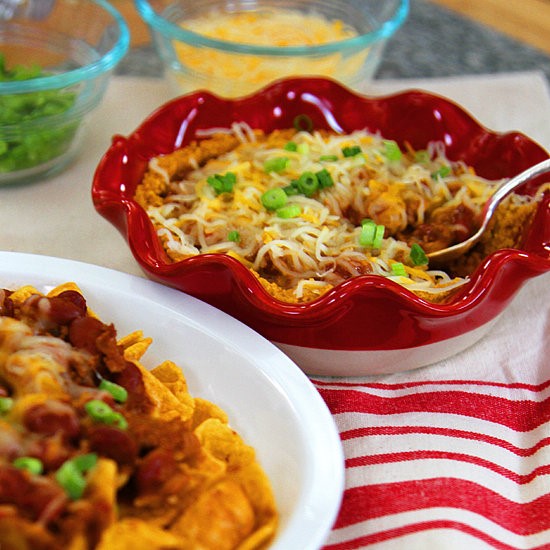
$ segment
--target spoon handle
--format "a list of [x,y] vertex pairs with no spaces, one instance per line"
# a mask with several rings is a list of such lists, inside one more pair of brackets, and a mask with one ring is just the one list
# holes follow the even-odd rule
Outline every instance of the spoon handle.
[[489,220],[500,202],[509,194],[521,185],[534,178],[540,175],[550,172],[550,159],[546,159],[531,167],[501,184],[486,203],[482,215],[483,223],[480,230],[485,230]]

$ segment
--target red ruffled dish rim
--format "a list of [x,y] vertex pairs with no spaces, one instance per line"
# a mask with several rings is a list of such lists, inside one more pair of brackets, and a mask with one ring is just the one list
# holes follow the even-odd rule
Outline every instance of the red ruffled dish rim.
[[[433,141],[444,141],[449,158],[463,160],[483,176],[492,179],[512,176],[549,157],[548,153],[538,144],[519,132],[497,133],[484,127],[460,106],[444,97],[418,90],[409,90],[386,96],[370,97],[356,93],[328,78],[292,78],[279,81],[245,98],[224,99],[202,90],[170,101],[154,112],[128,137],[116,136],[96,169],[92,187],[92,197],[96,210],[119,230],[128,242],[134,256],[146,274],[153,279],[191,294],[238,318],[268,338],[280,343],[324,349],[357,350],[403,349],[428,344],[463,334],[483,325],[499,314],[528,279],[550,271],[550,193],[545,196],[519,250],[503,249],[487,257],[462,289],[446,304],[432,304],[391,280],[368,275],[351,279],[335,287],[315,301],[305,304],[286,304],[269,295],[250,271],[238,261],[226,255],[206,254],[170,264],[145,212],[132,198],[151,157],[170,152],[194,139],[198,131],[216,127],[229,127],[234,121],[245,121],[252,127],[267,130],[291,127],[296,116],[305,114],[310,117],[315,128],[331,128],[343,132],[364,128],[418,149]],[[525,185],[522,192],[530,193],[545,180],[539,177]]]

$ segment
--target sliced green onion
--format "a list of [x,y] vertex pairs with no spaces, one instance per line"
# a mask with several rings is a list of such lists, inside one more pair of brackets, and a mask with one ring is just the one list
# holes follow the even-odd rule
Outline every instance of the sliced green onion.
[[108,404],[103,401],[95,399],[87,402],[84,406],[85,410],[92,419],[96,421],[108,423],[114,416],[115,412]]
[[114,416],[111,424],[120,429],[121,430],[126,430],[128,427],[128,423],[127,421],[121,413],[117,412],[116,412]]
[[301,209],[299,205],[295,204],[288,204],[276,210],[277,216],[284,219],[289,219],[297,217],[301,214]]
[[319,182],[317,176],[313,172],[307,171],[301,174],[297,181],[297,186],[299,190],[303,194],[308,197],[312,197],[319,188]]
[[33,457],[19,457],[13,461],[13,464],[16,468],[28,471],[29,472],[34,475],[40,475],[43,471],[43,464],[41,460],[37,458]]
[[388,160],[392,162],[400,161],[402,157],[402,153],[397,143],[393,140],[384,140],[383,142],[385,149],[385,155]]
[[268,210],[276,210],[281,207],[285,205],[288,199],[285,191],[281,188],[274,188],[268,190],[262,194],[261,199],[262,205]]
[[105,379],[103,379],[99,385],[99,389],[106,391],[111,394],[115,401],[122,403],[126,402],[128,395],[127,390],[123,387],[115,383]]
[[21,65],[17,65],[8,70],[6,64],[3,53],[0,56],[0,81],[19,81],[39,77],[42,71],[39,65],[34,64],[30,66]]
[[319,158],[320,161],[330,162],[334,162],[338,160],[338,156],[336,155],[321,155]]
[[1,397],[0,398],[0,414],[4,414],[10,411],[13,405],[13,399],[9,397],[3,397],[5,396]]
[[228,172],[225,174],[217,174],[213,176],[208,177],[207,181],[214,190],[217,196],[223,193],[229,193],[233,191],[234,186],[236,182],[236,175],[232,172]]
[[407,273],[404,264],[400,262],[395,262],[391,264],[392,273],[396,276],[407,277]]
[[290,185],[284,187],[283,190],[287,196],[297,195],[300,194],[300,190],[298,189],[297,180],[293,180]]
[[428,151],[424,149],[422,150],[415,151],[414,158],[417,163],[425,164],[430,160],[430,156]]
[[380,249],[381,247],[384,235],[385,229],[384,225],[378,225],[376,226],[376,230],[375,235],[372,246],[375,249]]
[[381,247],[385,229],[384,225],[378,224],[371,220],[363,220],[359,241],[360,246],[378,249]]
[[418,243],[411,244],[410,257],[412,261],[415,266],[425,265],[429,263],[429,259],[422,248]]
[[286,143],[284,147],[284,150],[293,152],[297,151],[297,145],[295,142],[291,141],[290,141]]
[[293,125],[296,130],[300,131],[304,131],[311,132],[314,126],[312,120],[309,116],[304,114],[300,114],[295,117],[293,121]]
[[359,242],[360,246],[365,247],[371,247],[374,240],[376,229],[376,224],[372,221],[368,220],[363,222],[362,225],[361,232],[359,238]]
[[357,155],[361,153],[362,152],[360,146],[348,146],[342,148],[342,153],[344,157],[352,157]]
[[92,469],[97,463],[98,457],[96,453],[88,453],[83,455],[78,455],[72,458],[71,460],[79,471],[82,473],[84,473]]
[[297,152],[302,155],[307,155],[309,152],[310,148],[308,143],[299,143],[297,147]]
[[122,414],[114,410],[106,403],[98,399],[93,399],[85,404],[84,407],[90,418],[95,421],[110,426],[114,426],[122,430],[128,429],[128,423]]
[[89,416],[95,421],[109,425],[113,425],[121,429],[126,429],[128,425],[127,422],[121,413],[115,411],[106,403],[100,400],[92,400],[85,403],[84,407]]
[[[67,121],[58,125],[42,124],[38,122],[42,117],[65,117],[65,112],[72,108],[77,99],[77,94],[71,86],[66,88],[36,91],[25,93],[10,93],[0,94],[0,127],[14,127],[20,123],[28,126],[24,132],[4,132],[5,139],[0,140],[0,173],[26,169],[44,163],[65,152],[72,140],[79,126],[79,121]],[[0,53],[0,82],[21,81],[51,75],[48,71],[42,70],[36,63],[31,66],[18,65],[7,67],[3,53]]]
[[437,170],[431,174],[432,179],[443,178],[447,176],[451,173],[451,167],[447,165],[443,165]]
[[267,159],[264,163],[263,168],[266,173],[274,172],[279,173],[285,170],[290,160],[286,157],[272,157],[274,158]]
[[334,186],[334,182],[332,177],[330,173],[326,169],[322,169],[315,174],[318,180],[320,189],[323,189]]
[[83,474],[73,460],[68,460],[55,472],[55,479],[61,486],[72,500],[76,500],[82,497],[83,494],[86,487],[86,480]]
[[228,240],[232,242],[239,242],[240,240],[240,234],[237,230],[233,230],[228,233]]

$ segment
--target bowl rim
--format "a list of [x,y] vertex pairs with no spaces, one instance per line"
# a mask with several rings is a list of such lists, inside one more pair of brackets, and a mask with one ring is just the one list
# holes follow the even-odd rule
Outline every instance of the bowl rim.
[[153,29],[172,39],[184,42],[191,42],[203,46],[235,53],[272,56],[276,57],[331,54],[340,52],[342,49],[347,50],[359,49],[391,37],[404,22],[409,14],[409,0],[396,0],[398,4],[392,17],[378,26],[374,31],[350,38],[314,46],[283,46],[277,47],[258,45],[243,44],[230,41],[210,38],[192,31],[184,29],[170,22],[158,15],[147,0],[134,0],[137,10],[146,23]]
[[111,15],[115,21],[119,34],[116,44],[98,60],[79,68],[60,74],[29,79],[20,81],[0,83],[0,94],[32,92],[60,88],[75,84],[85,80],[90,80],[110,70],[116,66],[128,51],[130,44],[130,32],[127,23],[118,10],[105,0],[90,0],[95,4]]

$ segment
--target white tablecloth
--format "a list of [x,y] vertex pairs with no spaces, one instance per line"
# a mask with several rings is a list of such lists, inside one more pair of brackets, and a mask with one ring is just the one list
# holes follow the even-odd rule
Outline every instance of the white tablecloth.
[[[313,380],[332,411],[341,434],[346,457],[346,488],[341,513],[327,543],[331,550],[371,547],[384,549],[519,548],[550,547],[550,283],[550,274],[529,281],[487,336],[471,348],[450,359],[423,369],[361,380]],[[0,188],[0,249],[61,257],[113,268],[128,273],[142,275],[120,234],[93,209],[90,192],[94,170],[114,134],[129,134],[145,116],[171,96],[164,81],[115,77],[93,120],[82,156],[63,174],[38,184]],[[374,82],[366,92],[375,95],[416,87],[445,95],[465,106],[483,125],[498,131],[520,130],[550,149],[550,98],[544,77],[537,72],[436,80]]]

